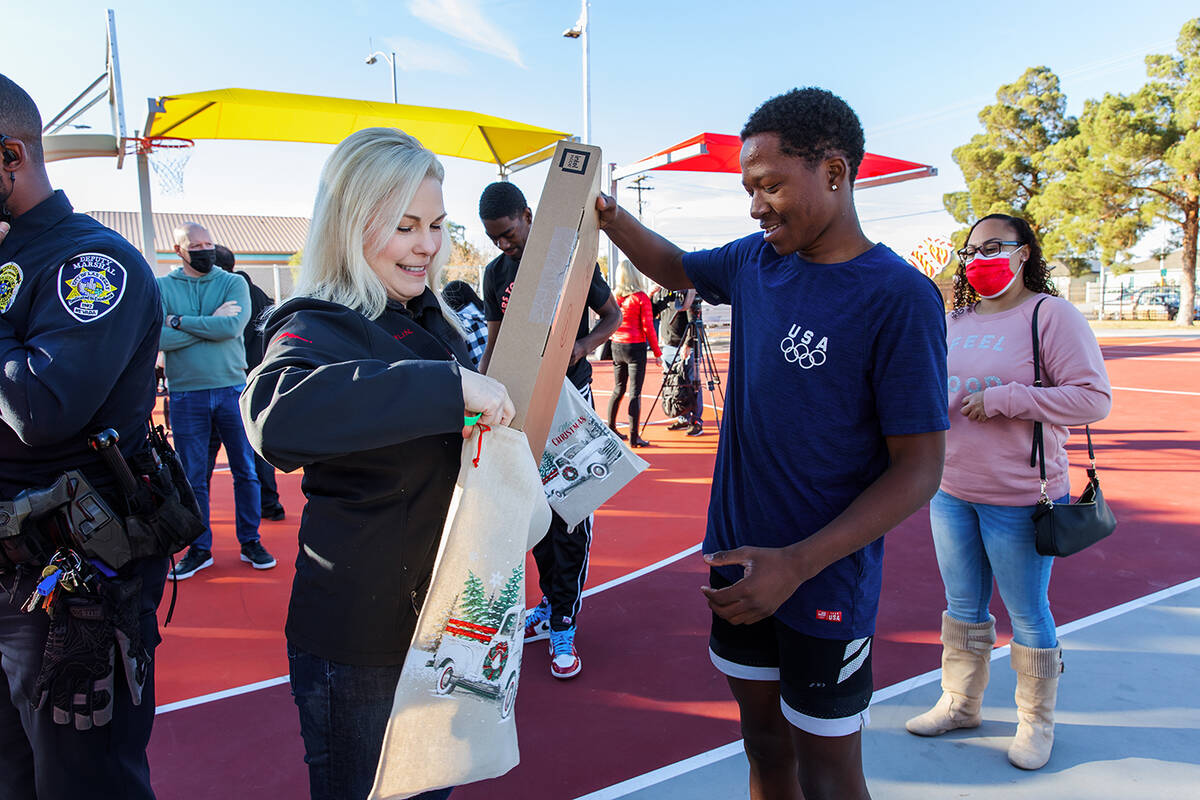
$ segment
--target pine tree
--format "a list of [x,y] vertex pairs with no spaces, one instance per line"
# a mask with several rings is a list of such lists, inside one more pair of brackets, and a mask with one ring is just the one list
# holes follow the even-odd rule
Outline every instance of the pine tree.
[[[1025,218],[1042,238],[1037,220],[1026,211],[1029,202],[1043,191],[1049,178],[1045,162],[1045,151],[1056,142],[1074,136],[1077,120],[1065,114],[1066,96],[1062,93],[1058,76],[1046,66],[1028,68],[1016,82],[1002,86],[996,91],[997,102],[982,109],[978,116],[985,130],[953,151],[953,158],[962,170],[968,191],[948,193],[942,198],[947,211],[959,222],[968,226],[992,212]],[[966,228],[954,233],[955,246],[965,243]]]
[[468,577],[460,601],[460,618],[468,622],[481,625],[488,625],[490,617],[489,606],[482,581],[473,571],[469,571]]
[[1076,141],[1062,142],[1049,151],[1050,159],[1062,163],[1061,186],[1035,204],[1036,215],[1073,230],[1078,242],[1088,243],[1106,265],[1134,245],[1155,221],[1170,226],[1182,241],[1183,280],[1180,289],[1180,310],[1175,323],[1191,326],[1200,225],[1200,17],[1185,22],[1177,40],[1177,55],[1151,55],[1145,58],[1149,80],[1140,90],[1128,95],[1107,93],[1102,99],[1088,101],[1080,118]]
[[455,616],[455,610],[458,606],[459,600],[457,596],[446,608],[439,621],[434,629],[434,634],[424,648],[432,652],[436,652],[440,645],[445,634],[446,627],[450,619]]
[[515,567],[512,574],[507,580],[492,605],[493,616],[495,620],[493,626],[498,627],[508,609],[520,602],[524,590],[523,579],[524,566],[520,565]]

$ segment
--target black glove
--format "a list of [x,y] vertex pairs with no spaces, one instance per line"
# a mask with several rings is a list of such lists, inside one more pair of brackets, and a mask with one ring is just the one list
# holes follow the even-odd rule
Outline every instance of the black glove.
[[142,689],[150,666],[150,657],[143,645],[138,622],[140,578],[125,581],[101,581],[98,596],[66,595],[51,619],[40,672],[34,691],[38,711],[50,704],[54,722],[84,730],[108,724],[112,720],[115,658],[119,651],[134,705],[140,704]]
[[104,581],[100,584],[100,594],[104,598],[112,621],[114,638],[117,646],[116,655],[123,665],[127,684],[134,705],[141,705],[142,691],[148,675],[152,658],[150,652],[145,648],[140,625],[141,578],[136,576],[128,579]]

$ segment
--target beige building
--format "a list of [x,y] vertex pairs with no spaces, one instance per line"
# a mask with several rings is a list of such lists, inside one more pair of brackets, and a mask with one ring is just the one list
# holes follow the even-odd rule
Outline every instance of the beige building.
[[[215,243],[228,247],[235,255],[237,270],[247,272],[255,283],[275,299],[289,296],[293,285],[293,273],[288,264],[290,258],[303,247],[310,222],[309,218],[250,215],[232,215],[193,213],[155,213],[153,217],[157,263],[151,265],[157,275],[164,275],[181,263],[174,250],[174,229],[188,220],[204,226],[211,234]],[[88,215],[124,236],[135,248],[142,250],[140,213],[132,211],[88,211]]]

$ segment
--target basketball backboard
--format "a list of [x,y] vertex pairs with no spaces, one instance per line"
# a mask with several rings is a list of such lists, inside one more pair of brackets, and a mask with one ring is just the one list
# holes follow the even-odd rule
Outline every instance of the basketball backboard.
[[[106,13],[106,52],[104,72],[43,127],[43,148],[47,162],[84,157],[116,157],[118,170],[123,166],[127,137],[118,45],[114,10],[108,9]],[[94,106],[106,101],[109,111],[111,133],[61,133],[77,119]]]

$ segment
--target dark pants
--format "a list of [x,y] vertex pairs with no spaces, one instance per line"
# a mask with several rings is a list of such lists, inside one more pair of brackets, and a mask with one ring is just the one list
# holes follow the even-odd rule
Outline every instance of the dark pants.
[[563,630],[574,626],[581,607],[583,585],[586,580],[590,545],[592,537],[592,518],[588,517],[573,529],[568,529],[565,521],[556,513],[552,512],[552,520],[547,534],[532,550],[539,572],[539,584],[544,596],[549,599],[551,607],[550,625],[552,630]]
[[[307,653],[289,644],[287,648],[291,690],[299,712],[301,733],[305,748],[305,761],[309,768],[311,800],[365,800],[373,784],[398,681],[403,666],[362,666],[341,664]],[[451,794],[451,788],[418,794],[413,800],[443,800]]]
[[[261,455],[255,452],[254,459],[255,470],[260,484],[261,512],[263,517],[268,517],[283,510],[279,497],[274,467],[263,459]],[[215,426],[212,431],[209,443],[208,464],[208,485],[211,486],[211,477],[215,467],[216,458],[221,445],[221,440]]]
[[631,379],[630,395],[628,410],[631,423],[631,439],[637,435],[640,417],[641,394],[644,381],[647,359],[647,343],[643,342],[639,343],[625,344],[613,342],[614,387],[608,407],[608,420],[610,428],[615,428],[617,412],[626,391],[627,382]]
[[252,450],[245,433],[238,405],[238,398],[243,386],[170,393],[174,443],[196,497],[206,529],[191,547],[212,550],[212,534],[209,521],[208,447],[214,428],[224,444],[233,476],[237,540],[242,544],[258,540],[261,511],[260,485],[255,470]]
[[[532,549],[539,574],[539,585],[544,596],[549,599],[551,607],[550,625],[553,630],[563,630],[573,626],[581,608],[583,586],[586,581],[592,532],[592,520],[590,516],[573,529],[568,529],[564,520],[552,511],[552,519],[547,533]],[[577,388],[582,396],[594,407],[590,384]]]
[[[13,588],[14,574],[0,575],[0,670],[0,800],[74,800],[78,798],[104,798],[108,800],[154,800],[146,752],[155,713],[154,668],[151,663],[140,705],[134,706],[119,661],[115,673],[113,718],[109,724],[83,731],[53,722],[51,708],[32,709],[34,689],[41,666],[49,619],[43,611],[25,615],[17,609],[35,587],[35,578],[28,573]],[[155,611],[162,594],[167,568],[165,558],[142,561],[141,619],[143,640],[152,651],[159,640]]]

